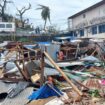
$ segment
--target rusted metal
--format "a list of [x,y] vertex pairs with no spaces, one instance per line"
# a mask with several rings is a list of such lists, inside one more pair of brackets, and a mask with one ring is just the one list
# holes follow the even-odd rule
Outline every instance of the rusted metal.
[[3,77],[1,78],[0,79],[0,80],[13,82],[26,81],[22,78],[14,78],[16,77],[12,78],[8,77],[10,78]]
[[84,81],[84,85],[85,85],[90,89],[98,89],[98,90],[102,89],[102,88],[99,82],[99,79],[93,78],[91,79],[90,77],[89,79]]

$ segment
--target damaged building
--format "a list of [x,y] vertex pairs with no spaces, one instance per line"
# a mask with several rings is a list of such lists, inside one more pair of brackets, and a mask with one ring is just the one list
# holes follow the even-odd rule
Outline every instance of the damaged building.
[[105,36],[105,0],[103,0],[99,2],[79,12],[69,17],[68,18],[68,23],[69,31],[73,31],[73,36],[77,37],[88,38],[105,38],[104,34]]

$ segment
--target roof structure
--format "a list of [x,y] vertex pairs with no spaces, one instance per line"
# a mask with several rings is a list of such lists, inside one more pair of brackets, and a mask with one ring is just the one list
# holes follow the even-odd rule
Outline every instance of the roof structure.
[[87,12],[88,11],[89,11],[102,5],[105,3],[105,0],[103,0],[99,2],[83,10],[67,18],[70,19],[71,19],[80,15]]

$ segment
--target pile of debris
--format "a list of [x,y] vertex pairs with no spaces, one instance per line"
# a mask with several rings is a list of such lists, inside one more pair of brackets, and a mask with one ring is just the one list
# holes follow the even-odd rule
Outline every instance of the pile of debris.
[[[70,43],[62,44],[60,46],[60,53],[64,58],[59,60],[58,59],[56,63],[54,60],[47,51],[46,45],[43,51],[40,46],[37,44],[29,45],[25,45],[22,43],[18,42],[6,44],[1,47],[0,52],[0,85],[1,83],[0,90],[0,99],[1,105],[13,105],[11,104],[20,105],[55,105],[104,105],[105,103],[105,59],[104,40],[100,42],[101,41],[90,40],[86,41],[82,41],[78,40],[80,41],[75,41]],[[58,58],[59,54],[56,50],[54,53],[55,55],[56,53]]]

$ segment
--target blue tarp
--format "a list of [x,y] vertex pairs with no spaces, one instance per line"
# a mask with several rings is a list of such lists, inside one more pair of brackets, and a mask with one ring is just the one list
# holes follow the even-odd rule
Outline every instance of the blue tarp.
[[72,39],[71,38],[70,36],[66,36],[64,37],[55,37],[55,39],[62,40]]
[[[38,90],[32,93],[28,98],[30,100],[34,100],[47,98],[52,96],[56,96],[59,97],[59,95],[52,89],[46,84],[44,85]],[[63,95],[63,93],[56,87],[52,85],[52,86],[59,94]]]
[[39,45],[50,45],[52,43],[50,42],[38,42]]

